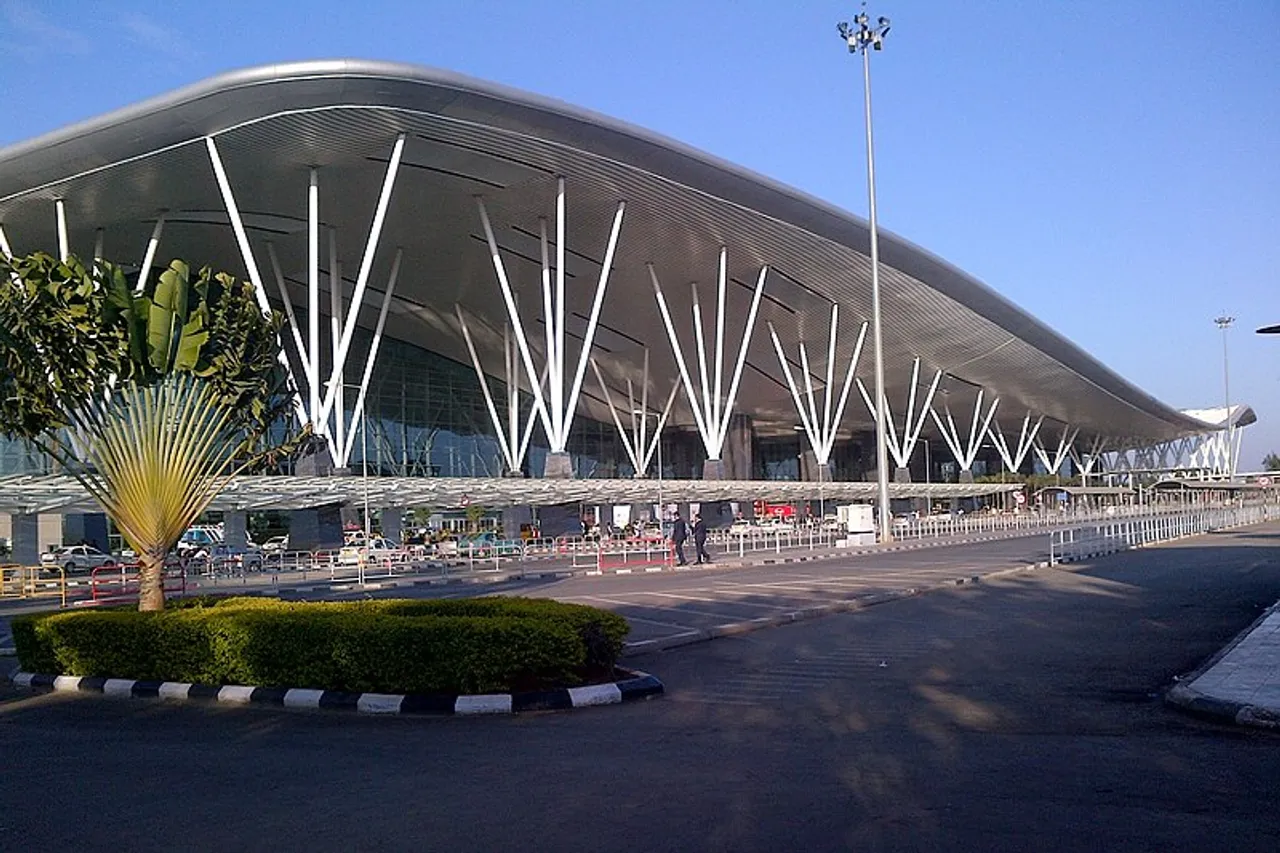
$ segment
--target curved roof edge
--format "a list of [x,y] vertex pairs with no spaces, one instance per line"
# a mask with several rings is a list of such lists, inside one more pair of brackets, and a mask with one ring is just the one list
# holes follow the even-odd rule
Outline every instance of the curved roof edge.
[[[343,103],[394,106],[414,98],[395,87],[405,83],[463,92],[495,102],[496,112],[486,118],[499,128],[525,122],[536,125],[545,138],[603,155],[707,192],[866,254],[870,250],[867,221],[822,199],[655,132],[562,101],[442,69],[385,61],[336,59],[262,65],[227,72],[0,150],[0,201],[118,162],[222,131],[278,111],[273,97],[246,94],[261,86],[300,86],[294,109]],[[879,228],[881,261],[918,279],[1030,344],[1105,392],[1143,412],[1190,433],[1204,424],[1157,400],[985,284],[932,253],[891,232]],[[10,165],[23,180],[20,188],[2,174]],[[406,108],[424,109],[420,99]],[[324,83],[307,91],[308,82]]]

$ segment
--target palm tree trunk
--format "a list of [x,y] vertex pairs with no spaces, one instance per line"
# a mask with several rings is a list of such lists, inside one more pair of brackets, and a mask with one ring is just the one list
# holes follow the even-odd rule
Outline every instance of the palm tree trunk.
[[164,555],[155,555],[144,552],[139,554],[139,611],[158,611],[164,609],[164,569],[165,559]]

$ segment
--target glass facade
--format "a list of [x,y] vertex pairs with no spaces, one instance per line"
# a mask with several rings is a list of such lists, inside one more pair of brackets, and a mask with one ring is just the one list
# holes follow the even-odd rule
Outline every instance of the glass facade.
[[[357,433],[348,465],[359,470],[367,458],[370,473],[387,476],[466,477],[501,477],[505,472],[505,464],[474,368],[402,341],[383,337],[366,401],[368,434]],[[577,478],[631,477],[634,472],[614,426],[580,416],[574,419],[568,448]],[[372,334],[360,328],[356,334],[346,369],[348,423],[356,401],[358,384],[364,369],[364,356],[372,343]],[[548,449],[544,434],[536,427],[525,462],[525,475],[540,476]],[[490,389],[502,415],[506,391],[504,383],[490,377]],[[521,415],[525,415],[533,404],[530,396],[521,392]]]

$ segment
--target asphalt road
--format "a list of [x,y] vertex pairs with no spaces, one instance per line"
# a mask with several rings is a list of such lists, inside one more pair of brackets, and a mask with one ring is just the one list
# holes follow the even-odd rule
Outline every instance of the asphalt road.
[[1081,566],[1014,574],[851,613],[645,656],[633,662],[663,677],[669,695],[655,701],[591,710],[501,718],[387,719],[313,713],[166,705],[154,702],[0,692],[0,849],[259,850],[885,850],[1280,850],[1280,817],[1274,807],[1280,736],[1199,722],[1161,705],[1158,692],[1227,642],[1280,594],[1280,525],[1127,553]]
[[633,627],[629,642],[642,643],[694,637],[715,626],[739,623],[841,601],[856,602],[894,593],[969,580],[993,572],[1022,567],[1047,558],[1048,536],[1043,534],[1031,537],[862,555],[800,563],[733,568],[702,568],[688,571],[576,577],[557,579],[515,579],[491,585],[409,586],[374,591],[344,590],[334,593],[313,592],[289,594],[285,597],[311,599],[346,599],[364,597],[453,597],[483,594],[520,595],[555,598],[613,610],[625,616]]
[[[370,591],[352,589],[353,584],[325,585],[323,575],[281,586],[278,593],[287,598],[337,600],[369,596],[390,597],[451,597],[484,594],[548,596],[616,610],[631,620],[633,642],[689,637],[716,625],[752,619],[835,601],[864,599],[875,594],[947,582],[1002,568],[1034,562],[1047,557],[1048,533],[1040,532],[1030,536],[962,544],[933,544],[914,550],[861,555],[811,562],[625,575],[581,576],[563,579],[511,579],[500,583],[427,585],[428,574],[418,578],[396,578],[400,587]],[[0,607],[0,652],[12,647],[8,620],[18,613],[50,608],[49,599],[30,601],[9,601]],[[210,592],[268,591],[265,583],[211,587]],[[773,554],[756,555],[757,560],[808,557],[818,552],[800,547],[775,558]],[[562,566],[538,563],[530,571],[549,571]],[[388,582],[387,578],[373,577],[374,584]]]

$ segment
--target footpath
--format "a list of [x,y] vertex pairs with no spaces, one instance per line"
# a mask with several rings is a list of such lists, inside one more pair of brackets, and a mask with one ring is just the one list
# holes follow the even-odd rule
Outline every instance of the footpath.
[[1280,729],[1280,602],[1277,602],[1199,669],[1183,679],[1166,694],[1166,702],[1191,714],[1216,721],[1276,730]]

